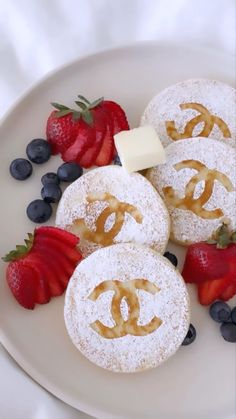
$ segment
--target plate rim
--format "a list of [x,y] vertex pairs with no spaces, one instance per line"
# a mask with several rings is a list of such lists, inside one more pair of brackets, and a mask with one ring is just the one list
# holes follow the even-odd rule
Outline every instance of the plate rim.
[[[46,73],[46,74],[31,85],[21,94],[16,99],[8,108],[0,119],[0,133],[4,124],[8,122],[8,119],[12,117],[13,112],[19,107],[24,100],[42,85],[57,75],[61,72],[66,71],[70,68],[90,59],[100,58],[115,53],[123,52],[129,50],[152,47],[158,49],[170,48],[194,51],[199,54],[209,54],[217,59],[232,61],[232,64],[236,62],[236,55],[223,51],[219,51],[215,48],[190,45],[186,43],[151,40],[145,40],[113,47],[103,48],[98,51],[89,53],[78,57],[67,62]],[[83,413],[104,419],[116,419],[123,418],[123,416],[106,412],[101,407],[97,408],[90,404],[84,403],[77,399],[76,404],[73,397],[70,398],[68,393],[63,393],[57,385],[51,383],[36,369],[27,360],[23,355],[16,350],[12,342],[8,337],[0,324],[0,342],[9,355],[13,358],[19,367],[23,369],[27,376],[56,398],[63,401],[70,406]]]

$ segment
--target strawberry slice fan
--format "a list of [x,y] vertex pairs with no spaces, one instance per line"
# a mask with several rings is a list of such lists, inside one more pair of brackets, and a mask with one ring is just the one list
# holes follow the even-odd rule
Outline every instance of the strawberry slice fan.
[[61,154],[62,159],[66,162],[76,162],[86,169],[95,165],[100,166],[107,165],[111,163],[116,154],[114,142],[114,135],[123,130],[129,130],[129,125],[124,110],[117,103],[100,98],[90,103],[84,96],[79,95],[75,103],[79,109],[73,109],[57,103],[51,103],[56,109],[50,115],[47,121],[46,133],[48,142],[50,143],[53,154]]
[[199,302],[203,305],[208,305],[217,300],[221,300],[226,301],[236,295],[236,231],[230,233],[229,228],[227,224],[223,224],[216,232],[211,240],[190,245],[187,251],[184,265],[182,275],[186,283],[195,283],[198,288],[198,296]]
[[17,245],[15,250],[8,253],[3,259],[6,262],[10,262],[7,268],[6,276],[9,287],[16,300],[25,308],[34,310],[35,304],[44,304],[49,302],[51,298],[61,295],[65,290],[77,264],[81,261],[82,257],[77,246],[79,242],[78,237],[66,231],[55,227],[43,226],[35,229],[34,234],[29,233],[24,245]]

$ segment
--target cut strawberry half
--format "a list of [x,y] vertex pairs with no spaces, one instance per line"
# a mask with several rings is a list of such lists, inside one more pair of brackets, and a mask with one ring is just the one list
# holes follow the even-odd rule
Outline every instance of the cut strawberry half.
[[36,250],[38,248],[36,247],[41,245],[45,249],[48,247],[56,251],[61,255],[63,254],[67,260],[73,263],[77,263],[81,259],[81,255],[80,254],[76,249],[71,247],[64,243],[57,240],[52,237],[47,237],[39,236],[36,238],[35,245]]

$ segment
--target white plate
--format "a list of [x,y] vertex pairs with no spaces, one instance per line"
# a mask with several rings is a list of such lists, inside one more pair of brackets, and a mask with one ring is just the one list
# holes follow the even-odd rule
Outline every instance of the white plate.
[[[1,263],[0,301],[1,319],[1,341],[5,347],[26,372],[52,393],[69,404],[92,415],[102,418],[132,418],[227,419],[233,418],[235,411],[236,368],[235,345],[225,342],[220,335],[219,326],[210,319],[207,310],[197,303],[195,290],[191,289],[192,313],[192,321],[197,329],[198,335],[195,343],[188,347],[181,347],[177,354],[159,368],[146,372],[133,375],[114,374],[98,368],[85,359],[73,346],[66,332],[63,319],[63,305],[64,297],[57,298],[45,306],[39,306],[32,312],[21,308],[12,297],[4,279],[5,266]],[[234,80],[234,58],[208,51],[176,46],[151,43],[117,49],[81,59],[61,69],[44,80],[32,90],[15,106],[4,120],[0,131],[1,145],[0,191],[1,195],[0,218],[1,235],[0,254],[3,255],[17,243],[21,243],[27,231],[31,231],[35,226],[26,219],[25,208],[31,200],[40,196],[40,176],[50,169],[56,169],[60,159],[55,158],[40,167],[36,167],[33,176],[25,182],[18,182],[11,178],[8,172],[9,164],[13,158],[23,156],[26,145],[31,138],[45,136],[45,121],[51,109],[50,102],[56,101],[71,105],[77,94],[82,94],[92,99],[102,96],[118,101],[126,110],[131,126],[136,126],[144,107],[153,95],[168,85],[192,77],[209,77],[233,84]],[[175,252],[182,253],[182,249],[176,247]]]

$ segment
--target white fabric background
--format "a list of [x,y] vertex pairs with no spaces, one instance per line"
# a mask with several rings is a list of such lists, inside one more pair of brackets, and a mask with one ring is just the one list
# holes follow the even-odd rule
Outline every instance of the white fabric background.
[[[49,71],[79,56],[106,48],[142,40],[153,39],[187,43],[193,45],[210,47],[235,54],[236,44],[235,0],[230,0],[0,0],[0,118],[22,92]],[[59,401],[38,386],[13,362],[0,345],[0,419],[66,419],[83,418],[86,417]]]

